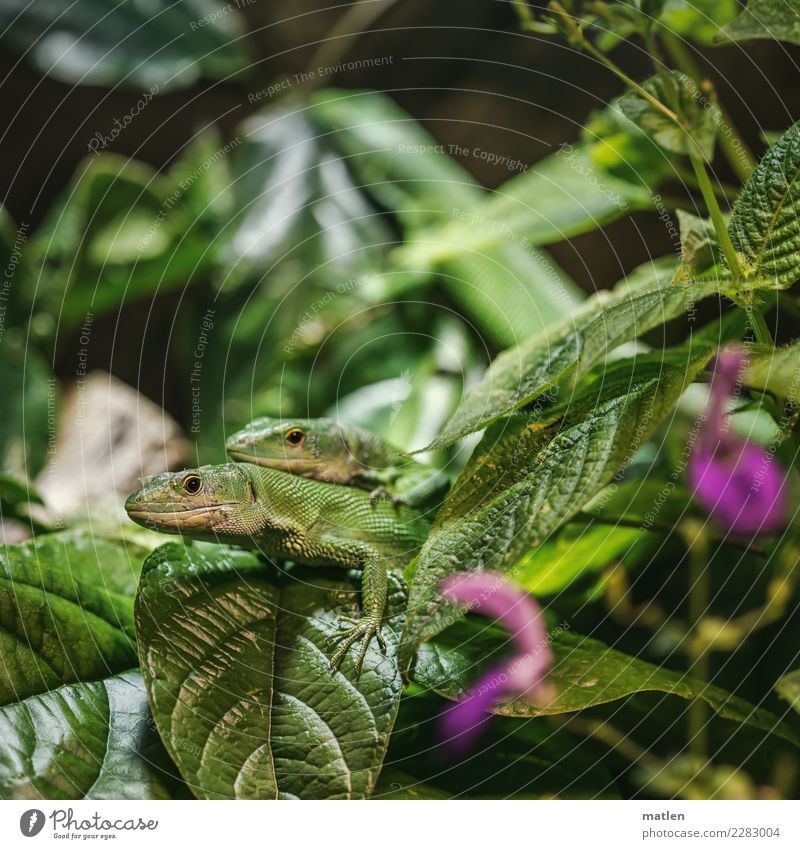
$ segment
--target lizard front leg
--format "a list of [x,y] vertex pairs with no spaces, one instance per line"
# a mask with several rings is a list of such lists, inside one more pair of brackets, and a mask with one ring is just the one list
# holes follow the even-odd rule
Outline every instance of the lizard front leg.
[[370,643],[375,637],[382,651],[386,652],[386,644],[380,632],[388,594],[388,579],[386,563],[380,556],[371,551],[366,555],[363,565],[362,588],[362,614],[360,619],[354,620],[342,616],[342,620],[352,622],[352,627],[340,635],[343,642],[331,659],[330,664],[332,670],[336,670],[341,660],[354,644],[361,641],[361,646],[354,665],[357,680]]

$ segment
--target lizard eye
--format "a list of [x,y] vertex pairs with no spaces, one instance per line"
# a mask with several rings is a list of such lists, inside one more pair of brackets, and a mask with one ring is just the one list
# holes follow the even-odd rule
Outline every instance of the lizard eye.
[[305,435],[302,429],[298,428],[293,428],[286,433],[286,441],[293,446],[298,446],[302,444],[305,438]]
[[199,493],[202,488],[202,481],[200,477],[196,475],[188,475],[182,482],[182,487],[187,494],[192,495]]

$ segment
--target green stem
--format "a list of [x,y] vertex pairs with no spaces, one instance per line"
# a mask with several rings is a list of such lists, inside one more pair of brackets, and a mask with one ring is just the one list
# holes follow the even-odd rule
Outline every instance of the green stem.
[[[736,130],[725,107],[716,99],[725,128],[728,132],[719,133],[718,138],[722,152],[736,174],[744,182],[749,178],[756,165],[755,158]],[[680,70],[693,79],[699,85],[701,79],[705,76],[694,58],[679,37],[662,25],[659,29],[659,34],[671,58]]]
[[[686,522],[683,527],[688,549],[689,563],[689,614],[692,625],[692,632],[688,644],[690,660],[690,673],[701,680],[704,685],[708,681],[710,669],[707,647],[698,638],[702,620],[708,610],[710,597],[710,590],[708,558],[708,547],[703,526],[694,522]],[[690,703],[688,720],[689,726],[689,747],[695,763],[699,769],[707,762],[707,735],[708,707],[702,699],[696,698]]]
[[753,331],[754,336],[757,342],[774,347],[774,341],[770,330],[762,313],[756,306],[751,304],[745,307],[747,317]]
[[734,279],[739,282],[744,278],[718,202],[702,157],[695,150],[688,154],[701,192],[712,220],[716,235],[727,261]]

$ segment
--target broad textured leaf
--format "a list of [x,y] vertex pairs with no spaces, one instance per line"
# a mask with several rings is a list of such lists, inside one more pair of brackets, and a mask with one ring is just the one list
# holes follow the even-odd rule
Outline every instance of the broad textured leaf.
[[449,705],[431,692],[415,686],[403,700],[376,798],[415,798],[416,787],[431,798],[434,790],[445,791],[450,798],[469,799],[501,798],[506,799],[555,798],[618,798],[618,791],[606,763],[597,757],[597,751],[590,742],[544,722],[519,721],[498,716],[486,729],[476,747],[466,759],[454,759],[441,739],[440,712]]
[[779,696],[789,702],[796,712],[800,713],[800,670],[795,670],[782,677],[776,684],[775,689]]
[[400,633],[405,592],[400,580],[392,576],[389,609],[383,631],[389,647],[385,657],[373,642],[359,681],[355,681],[351,658],[345,658],[339,672],[332,673],[328,663],[339,614],[356,615],[358,583],[341,570],[296,569],[281,575],[253,554],[214,546],[188,547],[172,543],[157,549],[145,563],[136,606],[137,630],[141,662],[154,716],[165,745],[194,793],[202,798],[365,798],[375,789],[402,688],[394,651]]
[[0,708],[0,799],[171,799],[179,784],[157,734],[150,713],[144,683],[139,672],[130,672],[99,681],[67,685]]
[[95,680],[133,668],[137,662],[134,638],[132,587],[136,568],[124,546],[83,535],[67,533],[41,536],[21,545],[11,545],[0,548],[0,705],[17,702],[67,683],[84,680]]
[[156,6],[126,1],[110,4],[101,0],[76,0],[67,4],[54,0],[5,0],[0,11],[0,27],[4,41],[36,66],[38,70],[67,83],[113,86],[122,85],[148,89],[154,85],[157,91],[187,87],[202,77],[225,77],[247,66],[248,50],[241,37],[243,31],[235,11],[219,14],[221,6],[212,0],[184,0]]
[[795,342],[784,347],[773,349],[766,346],[750,346],[747,364],[742,380],[747,386],[768,391],[779,398],[800,405],[800,342]]
[[788,288],[800,275],[800,169],[800,121],[785,132],[769,150],[748,180],[733,210],[730,228],[735,247],[743,254],[749,267],[747,271],[755,276],[771,279],[778,288]]
[[656,142],[670,152],[681,154],[701,153],[706,160],[712,160],[717,129],[720,123],[719,107],[705,96],[691,78],[677,71],[671,71],[665,78],[654,76],[642,84],[643,88],[661,103],[684,116],[684,127],[679,126],[648,100],[634,91],[628,92],[618,101],[624,114],[653,137]]
[[[555,660],[549,678],[555,689],[554,698],[547,704],[538,706],[523,698],[502,699],[494,709],[499,714],[514,717],[529,717],[560,714],[598,706],[639,692],[659,691],[689,699],[702,699],[722,718],[750,725],[762,731],[776,734],[800,747],[800,738],[773,714],[719,688],[697,680],[684,673],[662,668],[609,647],[599,641],[569,631],[559,626],[551,632]],[[472,620],[461,620],[420,649],[413,673],[414,680],[448,698],[457,699],[470,687],[483,667],[512,652],[510,638],[494,625]]]
[[444,602],[438,590],[443,578],[456,571],[509,570],[521,556],[546,540],[558,527],[577,513],[624,465],[674,407],[685,386],[710,358],[712,348],[701,348],[684,355],[683,363],[628,363],[627,374],[618,364],[616,378],[587,389],[585,397],[574,402],[575,414],[548,426],[522,414],[498,423],[488,430],[438,513],[430,535],[419,556],[410,593],[402,661],[409,660],[416,644],[440,632],[458,613],[459,607]]
[[645,293],[621,283],[612,293],[599,293],[559,325],[499,355],[493,362],[481,382],[466,394],[457,411],[439,436],[428,446],[427,450],[443,447],[471,433],[482,429],[521,406],[534,400],[572,371],[577,371],[576,378],[584,374],[611,350],[684,313],[698,300],[716,293],[720,288],[713,282],[667,287],[676,266],[672,263],[656,269],[662,285]]
[[800,0],[748,0],[746,9],[732,22],[725,27],[720,34],[717,41],[733,40],[738,41],[753,39],[774,39],[800,44]]
[[[469,218],[474,208],[487,202],[489,195],[416,121],[385,96],[372,92],[326,92],[314,97],[311,114],[331,135],[332,141],[343,154],[349,170],[359,179],[365,190],[396,214],[405,230],[407,241],[427,240],[433,227],[451,225],[459,216]],[[547,254],[522,244],[518,237],[501,240],[494,248],[459,251],[448,257],[434,270],[455,302],[495,344],[507,347],[553,323],[583,298],[579,289]],[[433,267],[401,264],[392,268],[387,280],[408,279],[430,281]],[[476,236],[483,238],[481,222],[475,222]]]

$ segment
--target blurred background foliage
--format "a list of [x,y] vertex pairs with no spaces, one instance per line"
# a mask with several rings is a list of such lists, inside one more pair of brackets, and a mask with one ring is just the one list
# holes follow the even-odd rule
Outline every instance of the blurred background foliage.
[[[304,0],[287,9],[263,0],[190,0],[153,9],[148,4],[6,0],[0,10],[2,88],[7,119],[0,162],[0,263],[7,272],[0,290],[1,506],[6,524],[28,516],[28,479],[45,489],[88,373],[111,375],[174,419],[177,449],[159,443],[154,467],[223,460],[225,436],[258,415],[337,417],[373,429],[406,450],[431,442],[493,356],[568,314],[585,297],[629,275],[635,280],[675,268],[681,241],[665,209],[707,213],[678,159],[655,146],[619,108],[620,83],[593,59],[552,38],[521,32],[513,2],[470,0],[457,5],[382,1],[335,6]],[[647,612],[684,611],[685,587],[670,579],[687,558],[684,544],[625,526],[585,530],[572,525],[522,560],[519,583],[569,613],[574,627],[636,654],[649,636]],[[759,156],[766,148],[765,130],[781,130],[800,117],[800,86],[771,84],[796,74],[800,47],[754,40],[746,48],[711,45],[712,34],[736,15],[737,3],[667,1],[664,16],[713,84],[748,146]],[[718,660],[713,680],[752,701],[786,711],[778,697],[763,690],[796,661],[796,641],[777,640],[779,629],[796,630],[797,614],[788,613]],[[710,562],[720,610],[761,605],[772,578],[757,555],[745,551],[730,568],[729,548],[718,546]],[[608,715],[665,757],[674,753],[669,722],[640,694],[608,709]],[[582,743],[572,752],[578,767],[599,771],[577,796],[620,782],[630,795],[655,778],[632,774],[616,753],[592,768],[601,746],[580,727]],[[629,471],[635,493],[679,456],[694,406],[663,427],[664,456],[639,455]],[[430,747],[412,712],[434,714],[428,695],[402,714],[383,793],[390,795],[407,781],[401,761],[406,746]],[[604,31],[603,46],[637,79],[649,74],[649,61],[623,15]],[[497,741],[515,733],[513,751],[546,745],[552,732],[529,722],[492,730]],[[679,635],[665,627],[645,650],[652,662],[681,664]],[[455,475],[474,441],[429,457]],[[774,762],[753,758],[753,785],[772,787]],[[478,768],[467,776],[447,776],[448,793],[475,786]],[[599,603],[616,593],[630,604],[610,618]],[[789,539],[774,568],[793,574],[795,559]],[[733,167],[720,159],[714,166],[721,183],[737,182]],[[797,785],[796,766],[781,764],[784,793]],[[499,771],[506,755],[486,746],[486,769]],[[631,495],[622,483],[616,494],[620,513],[630,513]],[[89,449],[81,462],[99,470],[108,458]],[[798,336],[795,319],[785,319],[778,342]],[[110,483],[122,494],[144,467]],[[679,341],[680,330],[657,330],[659,344]],[[556,746],[540,763],[559,764],[566,748]],[[683,515],[688,495],[675,489],[676,515]],[[593,174],[603,190],[586,192],[586,173]],[[675,788],[665,784],[647,792],[669,796]],[[505,785],[495,795],[526,791]]]

